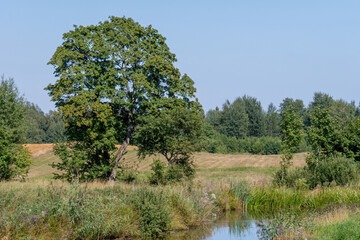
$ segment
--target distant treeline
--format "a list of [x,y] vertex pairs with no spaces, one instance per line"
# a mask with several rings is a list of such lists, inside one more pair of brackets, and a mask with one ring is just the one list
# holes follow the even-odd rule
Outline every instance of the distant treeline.
[[[204,123],[204,138],[201,145],[201,150],[213,153],[235,153],[244,152],[267,155],[280,153],[282,149],[281,144],[281,137],[282,131],[281,126],[282,114],[289,106],[293,106],[301,117],[304,124],[304,130],[311,126],[310,115],[313,114],[316,108],[330,109],[332,115],[339,119],[343,128],[356,117],[360,115],[360,109],[353,101],[349,103],[343,100],[336,100],[327,94],[323,93],[315,93],[312,102],[306,107],[301,99],[285,98],[278,108],[271,103],[265,111],[259,101],[253,97],[245,96],[237,98],[232,102],[226,101],[221,108],[210,110],[205,114]],[[62,120],[61,116],[52,111],[45,113],[36,105],[28,102],[24,102],[26,113],[26,122],[27,128],[25,136],[25,143],[54,143],[66,141],[64,122]],[[304,134],[302,142],[298,148],[298,152],[310,151],[310,146],[306,134]]]
[[[203,150],[216,153],[228,153],[247,152],[255,154],[276,154],[281,152],[281,137],[282,131],[281,127],[282,113],[292,105],[295,109],[299,116],[300,115],[304,124],[304,131],[311,125],[310,117],[314,112],[316,108],[329,109],[332,115],[341,121],[341,127],[344,127],[356,117],[360,115],[360,109],[353,101],[349,103],[343,100],[336,100],[327,94],[318,92],[314,94],[313,101],[306,107],[301,99],[284,98],[278,109],[272,102],[268,107],[266,112],[263,108],[261,104],[256,98],[247,96],[239,97],[232,102],[226,101],[221,108],[210,110],[206,113],[204,126],[205,140],[203,146]],[[302,142],[298,148],[298,152],[308,151],[310,147],[306,135],[304,135]]]
[[25,117],[26,125],[26,129],[24,139],[25,137],[24,143],[54,143],[63,142],[66,140],[64,123],[62,120],[61,116],[57,114],[53,111],[49,111],[48,113],[44,113],[38,106],[32,103],[26,102],[24,103],[26,112]]

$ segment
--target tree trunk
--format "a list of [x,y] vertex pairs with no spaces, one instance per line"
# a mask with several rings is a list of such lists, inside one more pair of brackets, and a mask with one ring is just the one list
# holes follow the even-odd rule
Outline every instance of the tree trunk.
[[121,159],[125,153],[127,146],[129,145],[130,139],[132,132],[133,127],[131,126],[129,126],[128,129],[125,139],[118,151],[117,154],[112,171],[108,181],[109,184],[113,184],[115,180],[116,176],[117,170],[118,165]]

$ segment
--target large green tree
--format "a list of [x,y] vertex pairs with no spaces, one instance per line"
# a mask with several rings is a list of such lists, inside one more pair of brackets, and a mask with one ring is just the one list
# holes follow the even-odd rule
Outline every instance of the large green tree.
[[12,78],[6,80],[3,75],[0,84],[0,180],[7,180],[17,176],[21,177],[25,177],[28,172],[30,164],[30,158],[28,152],[18,143],[22,143],[26,127],[25,124],[25,111],[24,100],[20,95]]
[[[186,75],[181,75],[180,71],[173,65],[176,60],[175,54],[171,53],[165,42],[165,38],[161,35],[151,26],[144,27],[130,18],[110,17],[108,21],[101,22],[97,25],[86,26],[78,26],[63,35],[63,43],[57,49],[49,63],[55,67],[55,75],[58,79],[55,84],[51,84],[46,88],[62,114],[66,125],[68,139],[85,145],[91,148],[89,156],[89,165],[96,166],[113,165],[107,173],[111,182],[115,179],[117,167],[129,143],[141,117],[162,106],[173,99],[181,99],[185,108],[198,104],[194,94],[196,90],[193,85],[193,81]],[[113,158],[111,154],[117,142],[123,143]]]
[[323,108],[315,107],[309,116],[312,125],[308,129],[308,138],[310,143],[312,147],[313,153],[317,160],[320,155],[332,155],[335,151],[342,152],[342,145],[345,141],[344,136],[342,133],[342,129],[340,126],[340,121],[338,117],[332,115],[330,107]]

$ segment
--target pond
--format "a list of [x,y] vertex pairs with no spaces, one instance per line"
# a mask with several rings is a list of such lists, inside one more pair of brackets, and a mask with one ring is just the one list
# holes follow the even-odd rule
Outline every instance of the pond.
[[188,231],[176,233],[171,235],[169,239],[173,240],[182,239],[207,240],[237,240],[241,239],[246,240],[256,240],[260,239],[260,235],[257,233],[261,230],[257,223],[257,217],[252,216],[247,213],[240,213],[234,211],[222,216],[211,225],[201,226],[195,229],[192,229]]

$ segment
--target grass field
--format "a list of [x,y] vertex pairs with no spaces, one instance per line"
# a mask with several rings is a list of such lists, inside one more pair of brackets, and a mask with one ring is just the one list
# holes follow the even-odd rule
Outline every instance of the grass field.
[[[0,185],[0,215],[4,220],[0,221],[0,239],[22,239],[27,235],[31,239],[108,239],[135,237],[142,237],[157,231],[159,226],[165,226],[162,231],[167,234],[196,227],[214,221],[216,216],[231,210],[242,212],[246,209],[257,214],[272,214],[273,218],[265,229],[277,231],[281,225],[283,232],[275,234],[273,239],[289,239],[301,233],[305,237],[293,239],[340,239],[359,239],[360,233],[359,229],[360,183],[354,183],[348,186],[318,187],[313,190],[282,187],[270,184],[273,174],[279,167],[281,155],[220,154],[196,153],[194,159],[196,170],[196,181],[166,185],[152,186],[140,178],[130,184],[119,180],[113,186],[99,181],[74,184],[51,179],[56,170],[51,167],[51,163],[60,161],[53,153],[53,144],[31,144],[26,146],[32,155],[32,164],[29,175],[30,182],[9,181]],[[144,177],[149,172],[153,158],[162,158],[157,156],[138,160],[136,147],[131,147],[121,164],[133,167],[140,172],[139,177]],[[306,153],[295,154],[293,166],[305,166]],[[290,211],[300,211],[305,213],[295,218]],[[162,212],[162,219],[153,218]],[[143,203],[149,203],[146,207]]]
[[[279,166],[281,155],[261,155],[239,154],[214,154],[201,152],[194,155],[194,162],[197,173],[196,178],[201,179],[215,179],[237,178],[246,180],[251,182],[258,181],[268,181]],[[60,160],[54,154],[52,150],[54,144],[28,144],[24,146],[29,150],[32,155],[32,165],[29,174],[29,179],[50,178],[56,170],[50,166],[52,162],[57,162]],[[136,147],[130,146],[128,151],[124,158],[123,163],[127,166],[142,172],[149,171],[154,158],[164,159],[160,156],[148,157],[142,160],[138,159],[137,154]],[[306,153],[301,153],[299,154],[295,154],[293,161],[293,166],[305,166],[305,161]]]

